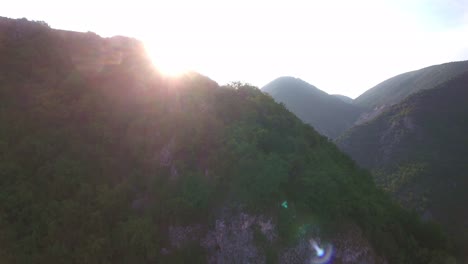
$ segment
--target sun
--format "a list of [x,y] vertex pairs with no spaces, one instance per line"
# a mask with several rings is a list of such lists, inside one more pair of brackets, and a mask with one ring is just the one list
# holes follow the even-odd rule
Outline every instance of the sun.
[[183,54],[174,49],[167,47],[162,49],[150,44],[145,44],[145,48],[147,53],[156,69],[162,74],[171,77],[177,77],[186,74],[192,70],[187,64],[183,57]]

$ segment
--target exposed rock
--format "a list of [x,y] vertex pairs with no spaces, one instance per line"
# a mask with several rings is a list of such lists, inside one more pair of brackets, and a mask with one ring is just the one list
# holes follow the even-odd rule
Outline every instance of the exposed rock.
[[257,224],[258,224],[263,235],[271,242],[277,238],[277,234],[276,232],[275,225],[273,224],[271,219],[264,219],[264,217],[259,217],[261,218],[257,218]]
[[280,254],[279,259],[279,263],[292,263],[290,264],[297,263],[307,263],[307,261],[311,259],[312,255],[311,256],[312,252],[310,249],[309,242],[303,238],[296,246],[288,248],[281,253]]
[[180,249],[190,243],[190,242],[199,241],[201,237],[201,234],[202,230],[201,225],[191,225],[189,226],[170,226],[169,229],[169,239],[171,247],[173,247],[177,249]]
[[146,209],[149,203],[149,197],[147,194],[143,195],[143,196],[136,199],[132,201],[131,205],[132,209],[136,210],[137,211],[141,212]]
[[350,225],[345,231],[340,233],[332,239],[332,243],[335,249],[334,257],[338,263],[349,264],[355,263],[366,264],[382,264],[387,263],[385,259],[383,259],[376,255],[376,254],[368,240],[365,238],[360,228],[354,225]]
[[255,217],[242,213],[239,215],[229,219],[220,219],[216,220],[215,229],[208,232],[205,238],[203,239],[202,244],[208,251],[208,263],[265,263],[265,255],[258,249],[254,243],[254,231],[253,227],[255,222]]
[[[255,230],[259,229],[266,238],[269,243],[273,244],[277,238],[277,233],[276,226],[271,218],[262,215],[255,216],[244,213],[233,214],[225,211],[222,216],[215,220],[214,228],[209,229],[201,225],[177,226],[170,226],[168,231],[170,247],[161,249],[166,254],[181,249],[191,243],[197,243],[207,250],[207,263],[266,263],[266,256],[264,251],[255,244],[254,235]],[[332,260],[336,263],[351,264],[351,263],[374,264],[387,264],[386,260],[377,255],[369,242],[364,236],[360,228],[355,225],[350,225],[345,230],[335,237],[331,238],[330,243],[333,247],[333,251]],[[298,264],[309,263],[313,256],[315,256],[309,242],[308,238],[304,237],[293,246],[285,249],[278,253],[278,263]]]
[[171,139],[161,150],[159,154],[159,161],[160,165],[166,167],[171,165],[172,161],[172,153],[174,145],[174,138],[171,138]]
[[170,170],[170,180],[173,181],[177,179],[179,174],[178,175],[178,171],[175,165],[173,164],[172,163]]
[[384,105],[379,106],[374,108],[373,110],[362,113],[359,117],[354,123],[354,126],[357,126],[365,123],[370,121],[379,115],[387,109],[387,105],[384,104]]

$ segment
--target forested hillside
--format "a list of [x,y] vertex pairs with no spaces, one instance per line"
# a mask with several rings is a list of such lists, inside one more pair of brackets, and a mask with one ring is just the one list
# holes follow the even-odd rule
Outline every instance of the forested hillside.
[[341,135],[344,131],[352,126],[364,109],[346,102],[341,98],[328,94],[311,85],[303,80],[291,77],[281,77],[274,80],[262,88],[263,91],[269,94],[278,102],[283,103],[286,107],[303,121],[309,124],[321,134],[333,139]]
[[468,184],[468,73],[439,85],[434,89],[422,91],[411,96],[402,102],[391,107],[377,118],[365,124],[355,127],[338,140],[338,146],[364,167],[372,170],[378,184],[388,191],[407,207],[416,209],[422,215],[430,219],[434,219],[443,224],[445,228],[457,242],[459,249],[465,256],[468,251],[468,213],[466,207]]
[[403,210],[375,186],[369,173],[361,169],[324,137],[257,88],[239,84],[221,87],[206,77],[193,73],[176,78],[167,78],[156,72],[138,41],[124,37],[104,39],[94,34],[57,31],[42,23],[0,18],[0,205],[0,263],[303,263],[311,258],[312,250],[308,245],[309,239],[332,244],[334,263],[453,263],[449,242],[437,226]]

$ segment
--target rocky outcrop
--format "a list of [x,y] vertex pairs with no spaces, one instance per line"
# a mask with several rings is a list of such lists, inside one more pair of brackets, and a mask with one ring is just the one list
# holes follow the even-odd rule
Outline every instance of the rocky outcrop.
[[385,259],[377,255],[375,251],[369,242],[364,236],[361,229],[355,225],[349,225],[344,232],[338,233],[332,240],[332,245],[334,246],[335,250],[334,258],[336,259],[338,263],[349,264],[355,263],[368,264],[374,263],[377,264],[386,264],[387,262]]
[[[217,263],[221,264],[236,263],[266,263],[267,258],[264,247],[260,246],[255,236],[256,232],[264,237],[269,246],[273,247],[277,240],[277,229],[273,219],[263,215],[252,215],[242,212],[234,214],[224,212],[222,216],[214,220],[212,228],[198,224],[183,226],[170,226],[168,231],[169,237],[169,246],[161,249],[162,253],[168,254],[195,243],[203,247],[207,253],[207,263]],[[387,264],[386,260],[377,255],[371,245],[366,239],[358,225],[350,225],[344,231],[329,240],[330,247],[326,250],[332,250],[331,258],[337,263],[348,264],[357,263],[374,264]],[[311,237],[306,236],[301,238],[293,245],[277,252],[278,263],[285,263],[296,264],[308,263],[317,256],[310,244]]]

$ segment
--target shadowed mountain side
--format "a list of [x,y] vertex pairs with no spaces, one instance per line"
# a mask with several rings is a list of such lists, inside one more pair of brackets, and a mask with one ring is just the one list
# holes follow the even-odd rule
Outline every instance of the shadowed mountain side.
[[364,110],[361,108],[344,102],[340,99],[326,93],[309,84],[303,80],[291,77],[281,77],[264,86],[261,90],[271,95],[277,101],[282,103],[292,112],[297,115],[300,119],[314,127],[320,133],[332,139],[336,138],[347,129],[353,125],[355,121]]
[[428,218],[432,218],[443,224],[445,229],[456,239],[461,252],[468,252],[468,212],[465,205],[468,200],[468,82],[468,73],[445,82],[430,90],[423,90],[409,97],[399,104],[392,106],[385,112],[370,122],[354,127],[338,140],[338,146],[361,165],[372,170],[377,183],[397,197],[405,206],[415,209]]
[[371,110],[361,117],[358,123],[363,123],[372,119],[384,111],[387,107],[400,102],[410,95],[424,89],[431,89],[451,79],[468,72],[468,61],[462,61],[458,62],[453,62],[427,67],[422,69],[401,74],[387,80],[368,90],[354,100],[354,104]]

